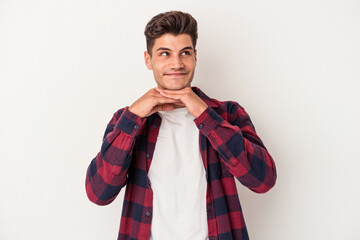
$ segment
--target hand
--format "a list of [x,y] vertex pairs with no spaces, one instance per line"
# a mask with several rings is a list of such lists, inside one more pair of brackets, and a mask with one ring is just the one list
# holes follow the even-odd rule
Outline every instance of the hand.
[[162,95],[157,91],[153,88],[154,89],[151,89],[147,92],[141,97],[132,104],[128,109],[128,110],[142,118],[150,115],[158,111],[168,111],[174,109],[176,105],[177,106],[182,104],[181,102],[175,99],[166,97]]
[[158,88],[154,89],[159,92],[162,96],[175,100],[177,100],[183,103],[190,113],[196,118],[204,111],[207,109],[208,105],[198,96],[192,91],[191,87],[186,87],[186,88],[179,90],[166,90]]

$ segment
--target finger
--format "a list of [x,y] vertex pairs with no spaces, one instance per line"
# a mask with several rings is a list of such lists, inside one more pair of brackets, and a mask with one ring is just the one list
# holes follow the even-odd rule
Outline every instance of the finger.
[[186,105],[181,102],[177,102],[173,103],[168,103],[157,105],[154,107],[152,109],[148,114],[147,116],[149,116],[156,112],[161,111],[170,111],[174,109],[176,108],[174,107],[186,107],[184,106]]
[[174,103],[177,103],[182,102],[177,99],[167,97],[161,96],[160,97],[156,97],[155,102],[156,100],[156,104]]
[[173,99],[181,100],[181,99],[183,96],[183,94],[165,93],[167,92],[159,92],[162,96]]
[[186,105],[184,103],[180,102],[176,103],[173,103],[173,105],[175,105],[177,107],[186,107]]
[[175,108],[175,105],[173,104],[165,104],[161,105],[158,105],[158,109],[160,109],[157,111],[167,111],[171,110]]
[[174,109],[175,107],[176,106],[172,104],[168,104],[168,103],[166,104],[156,105],[152,110],[149,115],[150,115],[155,112],[162,111],[169,111]]

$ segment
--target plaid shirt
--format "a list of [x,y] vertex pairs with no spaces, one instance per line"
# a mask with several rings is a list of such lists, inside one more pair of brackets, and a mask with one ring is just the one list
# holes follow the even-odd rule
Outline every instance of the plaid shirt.
[[[198,87],[191,88],[209,107],[198,117],[193,120],[200,132],[200,150],[203,163],[206,172],[207,186],[206,199],[208,234],[210,240],[245,240],[249,238],[237,192],[234,177],[251,190],[258,193],[264,193],[273,187],[276,181],[276,172],[275,163],[257,134],[248,114],[237,102],[230,101],[222,102],[208,97]],[[87,170],[86,181],[86,190],[89,200],[99,205],[106,205],[112,202],[123,187],[127,184],[124,199],[118,240],[149,240],[152,218],[153,194],[150,181],[147,174],[150,167],[161,122],[161,118],[157,112],[148,117],[142,118],[130,112],[127,107],[120,109],[115,113],[107,126],[103,139],[101,150],[91,162]]]

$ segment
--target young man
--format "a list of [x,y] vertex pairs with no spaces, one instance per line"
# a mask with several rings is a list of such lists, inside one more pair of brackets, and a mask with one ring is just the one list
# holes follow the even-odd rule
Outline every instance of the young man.
[[209,97],[197,87],[191,87],[196,65],[197,21],[189,14],[177,11],[173,11],[160,14],[152,18],[145,28],[147,47],[144,56],[147,68],[153,72],[157,87],[149,90],[129,107],[122,108],[115,112],[106,129],[100,151],[87,168],[86,189],[89,200],[102,206],[111,203],[126,184],[126,189],[118,239],[161,240],[202,240],[227,239],[242,240],[249,239],[237,192],[234,177],[251,190],[258,193],[265,193],[274,186],[276,179],[275,163],[257,134],[248,114],[237,102],[231,101],[222,102]]

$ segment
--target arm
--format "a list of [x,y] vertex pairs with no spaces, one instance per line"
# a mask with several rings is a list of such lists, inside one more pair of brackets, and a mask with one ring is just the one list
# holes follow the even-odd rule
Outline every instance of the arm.
[[116,197],[122,188],[126,185],[128,169],[130,165],[132,157],[132,153],[136,138],[145,120],[134,114],[128,110],[128,106],[119,110],[114,114],[107,126],[103,139],[101,150],[91,162],[87,170],[86,179],[86,190],[89,200],[99,205],[105,205],[111,203]]
[[211,144],[217,151],[221,159],[225,164],[231,174],[232,174],[245,186],[251,190],[258,193],[265,193],[273,187],[276,181],[277,175],[274,161],[268,152],[261,140],[257,134],[248,114],[237,102],[229,102],[228,108],[228,121],[225,120],[209,106],[199,117],[194,120],[199,129],[209,140]]
[[105,132],[102,145],[101,150],[93,160],[88,168],[86,178],[86,190],[89,200],[100,205],[105,205],[111,203],[116,197],[122,188],[126,185],[128,176],[128,170],[131,163],[133,150],[136,138],[139,134],[142,127],[145,122],[146,117],[160,110],[172,110],[178,101],[170,98],[164,97],[154,89],[151,89],[138,99],[129,107],[123,108],[116,112],[110,121]]

